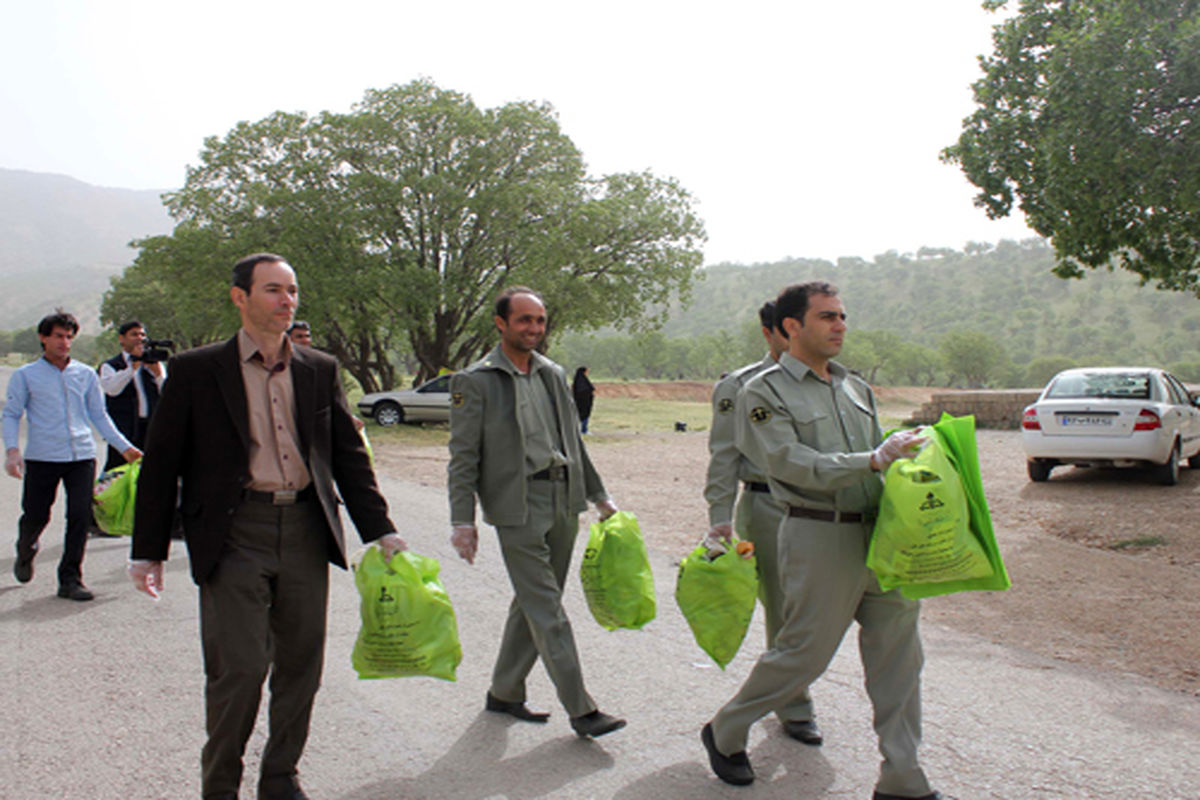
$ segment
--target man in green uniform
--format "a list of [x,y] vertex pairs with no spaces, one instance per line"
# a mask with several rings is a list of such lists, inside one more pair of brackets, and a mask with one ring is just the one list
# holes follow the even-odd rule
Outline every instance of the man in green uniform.
[[784,622],[773,648],[764,653],[739,691],[704,728],[701,736],[715,774],[727,782],[744,786],[755,779],[745,748],[751,724],[799,694],[826,670],[852,620],[860,624],[860,650],[883,762],[872,800],[950,800],[931,789],[917,758],[921,725],[919,675],[923,658],[918,632],[919,602],[905,598],[898,590],[883,592],[864,561],[883,485],[879,475],[891,462],[916,450],[922,441],[914,431],[898,431],[883,441],[870,386],[831,359],[842,349],[846,329],[844,308],[834,286],[820,281],[786,287],[776,300],[776,320],[788,338],[788,350],[777,363],[748,382],[736,405],[738,446],[765,469],[772,495],[789,507],[778,537],[785,595]]
[[[759,582],[759,596],[764,608],[767,648],[772,647],[783,620],[783,587],[777,553],[778,530],[787,508],[772,498],[763,470],[738,449],[735,439],[735,405],[738,394],[751,378],[775,364],[787,347],[787,340],[775,326],[775,302],[767,301],[759,310],[762,333],[768,345],[768,355],[725,376],[714,387],[712,398],[713,414],[709,440],[710,459],[704,495],[709,507],[710,530],[707,540],[730,541],[735,528],[740,538],[754,542]],[[822,735],[816,724],[810,697],[806,688],[801,694],[776,711],[785,732],[794,739],[813,746],[822,744]],[[744,489],[738,499],[738,481]]]
[[562,604],[562,592],[578,530],[578,515],[593,501],[603,520],[617,512],[581,441],[579,421],[563,369],[536,351],[546,331],[546,311],[539,294],[525,287],[510,287],[497,298],[494,317],[502,342],[487,356],[451,379],[451,431],[448,482],[453,545],[461,557],[473,564],[479,538],[475,522],[475,499],[477,495],[486,521],[495,526],[515,595],[504,630],[485,708],[531,722],[545,722],[550,714],[531,711],[526,705],[526,678],[540,655],[578,736],[601,736],[625,726],[625,721],[601,712],[586,690],[571,627]]

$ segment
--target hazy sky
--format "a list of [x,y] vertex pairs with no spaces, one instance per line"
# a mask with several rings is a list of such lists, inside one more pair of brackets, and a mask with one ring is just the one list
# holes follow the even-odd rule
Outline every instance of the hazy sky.
[[0,13],[0,167],[67,174],[96,185],[130,188],[179,187],[208,135],[223,135],[239,120],[258,120],[274,111],[348,110],[367,90],[426,76],[489,107],[513,100],[549,101],[594,174],[647,169],[677,178],[695,197],[709,234],[705,263],[771,261],[787,257],[873,256],[887,250],[912,251],[923,245],[960,248],[967,242],[1031,237],[1021,218],[992,222],[972,204],[974,189],[955,167],[938,162],[939,149],[954,142],[972,106],[969,84],[980,75],[976,56],[990,52],[990,31],[999,18],[983,11],[978,0],[714,2],[615,1],[584,4],[560,0],[271,2],[218,0],[188,4],[146,0],[8,2]]

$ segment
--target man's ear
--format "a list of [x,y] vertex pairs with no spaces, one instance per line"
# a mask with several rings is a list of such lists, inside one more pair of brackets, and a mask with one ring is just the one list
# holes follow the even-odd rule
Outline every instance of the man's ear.
[[240,309],[244,303],[247,297],[246,291],[240,287],[236,286],[232,286],[230,290],[230,297],[234,305]]
[[797,334],[802,331],[803,327],[802,323],[793,317],[786,317],[781,322],[781,324],[785,333],[789,338]]

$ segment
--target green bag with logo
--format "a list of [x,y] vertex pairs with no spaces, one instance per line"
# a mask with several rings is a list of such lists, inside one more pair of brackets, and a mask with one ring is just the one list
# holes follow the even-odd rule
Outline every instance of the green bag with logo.
[[1003,590],[1012,586],[996,544],[990,514],[983,491],[975,440],[974,418],[943,415],[937,424],[924,429],[930,440],[914,458],[899,459],[889,467],[867,561],[885,590],[899,587],[904,595],[913,599],[970,590]]
[[707,547],[702,543],[681,562],[677,578],[675,597],[678,606],[689,626],[698,645],[723,669],[735,656],[745,638],[755,607],[758,589],[756,557],[743,558],[732,545],[722,554],[712,558]]
[[588,606],[597,622],[609,631],[621,628],[639,629],[656,617],[655,587],[643,538],[636,516],[627,512],[617,512],[604,521],[592,524],[581,567],[580,576]]
[[137,461],[117,466],[112,470],[102,473],[94,485],[93,504],[93,512],[96,523],[105,533],[116,536],[128,536],[133,535],[136,487],[141,461]]
[[352,565],[356,584],[360,597],[361,628],[352,653],[352,665],[361,679],[388,678],[425,675],[456,682],[456,669],[462,658],[455,615],[449,597],[438,577],[440,566],[437,560],[402,550],[387,562],[378,546],[372,545],[364,550]]

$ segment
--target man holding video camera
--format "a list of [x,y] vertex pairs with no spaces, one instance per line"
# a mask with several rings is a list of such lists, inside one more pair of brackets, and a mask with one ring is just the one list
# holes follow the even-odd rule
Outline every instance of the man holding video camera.
[[[168,341],[149,340],[141,321],[132,320],[119,325],[118,336],[122,351],[99,366],[99,383],[106,396],[105,400],[108,413],[118,429],[138,448],[143,446],[150,419],[158,402],[160,392],[167,375],[166,360],[171,354],[165,349],[174,346]],[[104,471],[108,471],[126,462],[121,454],[109,446]]]

